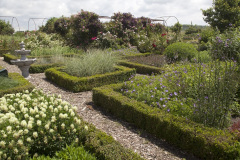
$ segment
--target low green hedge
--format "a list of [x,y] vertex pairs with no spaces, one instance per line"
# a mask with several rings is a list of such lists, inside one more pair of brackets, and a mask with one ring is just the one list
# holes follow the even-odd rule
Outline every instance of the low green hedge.
[[120,60],[118,64],[121,65],[131,68],[135,68],[137,73],[142,74],[147,74],[151,75],[153,73],[157,73],[155,74],[162,73],[163,69],[157,67],[141,64],[132,62],[124,61],[122,60],[121,62]]
[[95,156],[100,160],[144,160],[140,156],[129,149],[124,148],[119,142],[115,141],[113,137],[108,135],[100,130],[95,128],[93,125],[89,125],[89,134],[86,135],[86,138],[84,144],[83,144],[87,150],[88,150],[92,153],[95,153]]
[[136,69],[132,69],[122,66],[118,66],[116,67],[117,71],[107,73],[103,74],[100,74],[88,77],[78,77],[72,76],[66,73],[61,71],[61,67],[57,68],[51,68],[46,70],[45,73],[47,79],[68,90],[75,92],[87,91],[93,89],[91,88],[97,87],[108,84],[121,82],[126,80],[136,73]]
[[11,50],[5,49],[0,49],[0,57],[1,57],[5,54],[9,52]]
[[8,73],[8,77],[12,79],[17,80],[19,83],[19,85],[13,88],[6,89],[2,90],[0,90],[0,97],[1,97],[5,94],[15,93],[22,92],[22,91],[27,90],[31,91],[34,87],[31,83],[22,76],[20,74],[16,73]]
[[32,73],[42,73],[46,70],[50,68],[57,67],[61,66],[63,64],[55,63],[52,63],[48,64],[32,64],[29,69],[29,72]]
[[147,56],[153,53],[148,52],[146,53],[140,53],[129,55],[122,56],[123,59],[126,59],[134,57],[138,57]]
[[4,57],[4,61],[9,62],[7,63],[12,64],[11,61],[11,60],[15,60],[19,58],[18,57],[11,54],[4,54],[3,57]]
[[101,107],[112,114],[118,117],[136,125],[138,127],[156,136],[161,139],[164,139],[170,143],[190,153],[193,153],[194,155],[203,159],[240,159],[240,144],[236,135],[231,133],[227,130],[220,130],[213,128],[204,127],[203,125],[193,122],[185,118],[176,116],[162,112],[160,109],[151,107],[143,103],[127,97],[116,91],[122,88],[123,84],[113,84],[93,89],[93,100],[96,105]]

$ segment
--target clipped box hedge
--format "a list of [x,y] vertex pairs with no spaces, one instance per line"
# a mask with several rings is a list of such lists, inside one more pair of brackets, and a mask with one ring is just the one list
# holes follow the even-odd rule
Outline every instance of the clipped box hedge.
[[86,135],[85,140],[83,143],[83,144],[86,149],[92,153],[94,153],[97,158],[97,159],[102,160],[145,160],[138,155],[138,154],[133,152],[132,150],[125,148],[111,136],[108,135],[104,132],[98,129],[96,129],[96,127],[92,125],[88,125],[89,127],[89,134]]
[[66,89],[74,92],[78,92],[92,90],[92,88],[97,87],[108,84],[121,82],[126,80],[130,78],[131,76],[132,75],[136,73],[136,70],[122,66],[116,66],[116,71],[103,74],[98,74],[93,76],[85,77],[80,77],[72,76],[68,74],[65,72],[61,71],[61,67],[57,68],[51,68],[46,70],[45,73],[47,79]]
[[151,75],[153,73],[157,74],[162,73],[163,69],[157,67],[141,64],[132,62],[124,61],[122,60],[121,62],[120,60],[118,64],[124,66],[131,68],[135,68],[137,73],[140,74],[147,74]]
[[8,64],[12,64],[11,61],[11,60],[15,60],[19,58],[20,57],[15,56],[11,54],[3,54],[4,60],[4,61],[10,63]]
[[161,139],[164,139],[170,143],[190,153],[193,153],[194,155],[203,159],[240,159],[240,146],[239,139],[235,134],[231,133],[227,130],[220,130],[213,128],[204,127],[203,125],[199,124],[182,117],[178,117],[161,111],[160,109],[151,107],[146,104],[137,101],[129,98],[121,94],[118,90],[122,89],[123,83],[119,84],[115,84],[104,86],[97,88],[93,88],[93,100],[96,105],[101,107],[112,114],[130,123],[132,123],[138,127],[152,134]]
[[145,53],[140,53],[129,55],[125,55],[121,57],[124,59],[128,59],[134,57],[139,57],[151,55],[153,53],[147,52]]
[[10,51],[9,49],[0,49],[0,57],[2,57],[2,56]]
[[8,77],[12,79],[17,80],[19,82],[18,86],[16,86],[12,88],[1,90],[0,91],[0,96],[1,98],[4,94],[8,94],[21,92],[25,90],[27,90],[31,91],[34,87],[31,83],[22,76],[20,74],[16,73],[8,73]]
[[57,67],[61,66],[63,64],[55,63],[51,63],[47,64],[32,64],[29,69],[29,72],[32,73],[42,73],[46,70],[50,68]]

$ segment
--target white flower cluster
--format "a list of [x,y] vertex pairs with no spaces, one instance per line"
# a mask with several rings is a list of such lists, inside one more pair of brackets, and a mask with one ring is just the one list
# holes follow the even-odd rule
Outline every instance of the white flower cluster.
[[44,147],[47,146],[57,146],[54,144],[55,140],[61,141],[64,145],[65,141],[69,141],[69,139],[73,141],[78,142],[77,133],[81,133],[82,130],[86,130],[89,128],[86,126],[81,126],[81,120],[75,115],[77,108],[71,106],[68,102],[62,101],[61,96],[48,96],[44,95],[42,91],[34,90],[32,92],[26,91],[23,93],[12,94],[8,94],[1,98],[0,99],[0,159],[13,159],[17,157],[20,159],[23,159],[27,157],[29,153],[28,152],[32,146],[36,145]]

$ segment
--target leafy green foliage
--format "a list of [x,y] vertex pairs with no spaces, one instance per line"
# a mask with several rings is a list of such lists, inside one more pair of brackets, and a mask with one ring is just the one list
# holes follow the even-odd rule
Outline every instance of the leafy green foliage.
[[62,18],[59,18],[56,20],[53,19],[54,22],[55,20],[54,24],[54,28],[55,32],[60,34],[60,35],[64,37],[69,31],[70,27],[69,29],[69,18],[64,17],[60,17]]
[[212,61],[212,58],[210,54],[209,55],[209,51],[205,51],[207,50],[203,51],[199,51],[195,56],[195,57],[192,58],[191,61],[191,62],[196,63],[194,62],[203,63],[208,63]]
[[170,45],[165,49],[164,54],[167,58],[168,62],[173,63],[173,62],[182,61],[186,61],[186,60],[188,61],[192,59],[197,53],[198,52],[194,46],[194,45],[187,43],[179,42],[175,42],[177,43],[174,43]]
[[45,26],[40,27],[39,30],[40,31],[50,34],[51,33],[55,33],[56,32],[54,26],[55,22],[59,19],[55,17],[53,17],[49,19],[48,20],[45,25]]
[[232,110],[233,99],[235,95],[237,86],[237,81],[238,77],[236,73],[237,65],[230,62],[228,63],[212,62],[206,65],[201,63],[194,64],[166,66],[166,72],[159,76],[138,76],[125,84],[125,85],[121,90],[121,92],[129,97],[148,104],[148,105],[159,108],[174,115],[183,116],[194,121],[201,123],[207,126],[223,128],[228,126],[230,115],[230,110]]
[[210,45],[210,49],[213,59],[228,60],[233,60],[239,62],[240,62],[240,32],[240,28],[231,28],[222,33],[220,33],[215,36],[217,37],[212,37]]
[[89,47],[89,46],[97,37],[102,28],[102,24],[99,19],[98,17],[99,17],[98,15],[92,12],[84,11],[82,10],[81,12],[75,15],[72,15],[70,19],[71,23],[72,33],[72,41],[71,41],[73,45],[81,47],[85,50]]
[[13,28],[9,22],[6,22],[2,20],[0,20],[0,34],[3,35],[12,35],[14,33],[14,29]]
[[214,28],[216,28],[216,27],[222,32],[227,29],[229,25],[236,27],[240,26],[240,20],[239,22],[240,16],[240,0],[214,0],[212,8],[206,9],[207,10],[202,10],[204,16],[205,16],[204,20],[208,23]]
[[213,29],[209,27],[206,28],[201,30],[201,33],[199,35],[199,42],[201,43],[202,42],[207,43],[210,39],[211,41],[211,37],[214,36],[215,33]]
[[83,146],[76,147],[72,145],[68,146],[65,146],[67,147],[62,150],[58,152],[57,151],[54,157],[44,156],[34,157],[30,160],[60,160],[58,159],[63,160],[68,160],[66,159],[73,160],[96,160],[96,157],[95,157],[86,151]]

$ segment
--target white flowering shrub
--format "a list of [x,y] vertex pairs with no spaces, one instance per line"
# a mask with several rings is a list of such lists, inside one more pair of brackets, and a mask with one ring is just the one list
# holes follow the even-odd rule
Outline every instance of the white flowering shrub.
[[50,96],[44,95],[42,91],[39,91],[34,89],[30,94],[27,90],[23,93],[12,94],[8,94],[1,98],[0,99],[0,159],[25,159],[33,155],[39,155],[43,154],[48,155],[54,155],[56,151],[57,151],[66,146],[66,144],[70,144],[74,142],[78,142],[82,140],[87,132],[87,128],[76,115],[76,107],[72,107],[68,102],[62,100],[60,96]]

